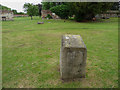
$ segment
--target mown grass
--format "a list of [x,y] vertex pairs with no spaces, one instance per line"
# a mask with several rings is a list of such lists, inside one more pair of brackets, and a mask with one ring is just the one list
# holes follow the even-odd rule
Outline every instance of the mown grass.
[[[118,22],[117,18],[111,18],[111,19],[94,22],[81,22],[79,23],[74,21],[66,20],[66,22],[63,21],[65,20],[42,20],[37,17],[34,17],[34,20],[30,20],[30,18],[28,17],[24,17],[22,18],[14,18],[14,21],[6,21],[2,22],[2,38],[3,42],[2,43],[2,47],[3,51],[2,52],[3,56],[2,57],[3,71],[2,76],[3,74],[3,87],[6,88],[111,88],[115,87],[114,88],[118,87]],[[87,57],[86,78],[85,78],[78,80],[66,82],[63,82],[60,77],[59,66],[60,50],[61,40],[61,36],[65,34],[74,34],[81,35],[87,47]],[[37,24],[38,21],[44,21],[44,24]]]

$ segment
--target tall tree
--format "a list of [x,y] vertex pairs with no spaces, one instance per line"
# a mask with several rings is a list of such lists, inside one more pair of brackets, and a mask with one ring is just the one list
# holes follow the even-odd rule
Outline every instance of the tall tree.
[[41,9],[46,10],[48,10],[53,7],[55,6],[62,5],[64,3],[62,2],[42,2],[42,6],[43,8]]
[[114,2],[112,6],[111,10],[119,10],[119,2]]
[[47,10],[50,9],[50,2],[42,2],[42,8],[43,10]]
[[33,17],[33,16],[37,16],[38,14],[38,7],[37,6],[32,4],[33,3],[26,3],[24,4],[24,8],[25,10],[23,11],[27,12],[27,13],[31,18],[32,21]]
[[39,14],[40,17],[41,15],[42,5],[40,4],[38,4]]
[[[92,20],[93,16],[94,18],[96,14],[98,14],[106,12],[108,9],[109,11],[113,4],[114,3],[109,2],[60,2],[62,3],[58,2],[43,2],[42,5],[43,5],[43,9],[45,10],[49,9],[53,12],[57,14],[59,16],[63,18],[66,17],[70,16],[75,15],[75,20],[78,21],[88,20]],[[64,8],[65,7],[67,8]]]
[[65,5],[61,4],[63,5],[58,5],[50,8],[51,11],[63,19],[68,19],[69,14],[69,10],[70,11],[68,6],[66,5]]
[[94,18],[96,14],[104,13],[105,12],[110,9],[113,3],[106,2],[108,3],[104,2],[76,2],[72,3],[68,3],[71,4],[68,6],[71,6],[71,12],[72,10],[74,15],[75,13],[75,17],[76,21],[88,20],[92,20],[93,16]]

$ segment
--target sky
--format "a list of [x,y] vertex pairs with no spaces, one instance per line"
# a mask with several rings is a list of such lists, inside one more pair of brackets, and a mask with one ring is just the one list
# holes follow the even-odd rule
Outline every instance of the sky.
[[6,6],[9,8],[17,10],[17,12],[24,12],[24,11],[23,7],[24,3],[31,3],[36,4],[41,3],[42,0],[1,0],[0,3],[1,5]]
[[[8,7],[9,8],[17,10],[17,12],[24,12],[24,11],[23,7],[24,3],[31,3],[36,4],[41,3],[42,0],[0,0],[0,4]],[[115,0],[111,0],[113,1]],[[120,1],[120,0],[117,0],[119,1]],[[108,1],[109,0],[107,0],[107,1]]]

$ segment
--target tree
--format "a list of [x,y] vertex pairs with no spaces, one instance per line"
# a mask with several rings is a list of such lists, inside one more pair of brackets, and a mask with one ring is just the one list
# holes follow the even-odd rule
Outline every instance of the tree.
[[40,17],[41,15],[42,5],[40,4],[38,4],[39,14]]
[[42,9],[45,10],[50,10],[54,13],[61,17],[63,19],[67,19],[69,15],[69,10],[70,10],[66,3],[64,2],[42,2]]
[[11,8],[9,8],[6,6],[4,6],[0,4],[0,8],[1,10],[5,10],[12,11],[14,14],[17,14],[17,10],[13,9],[11,10]]
[[42,2],[42,4],[43,8],[41,9],[46,10],[50,9],[50,2]]
[[119,2],[114,2],[112,6],[111,10],[118,10],[119,8]]
[[33,3],[29,4],[31,3],[26,3],[24,4],[24,8],[25,10],[23,11],[27,12],[27,14],[31,17],[31,21],[33,19],[32,16],[37,16],[38,14],[38,7],[37,6],[32,4]]
[[69,15],[69,9],[67,5],[62,5],[64,4],[56,6],[55,6],[49,9],[51,10],[51,11],[63,19],[67,19]]
[[69,6],[71,6],[71,11],[72,9],[73,14],[75,14],[75,20],[78,21],[88,20],[92,20],[93,16],[94,18],[96,14],[98,14],[103,13],[110,9],[113,3],[108,3],[110,2],[104,3],[106,2],[102,3],[104,2],[75,2],[73,3],[69,3]]
[[[62,18],[65,18],[69,16],[71,17],[71,16],[75,15],[75,19],[76,21],[91,20],[95,17],[95,15],[102,13],[104,13],[112,7],[113,3],[109,2],[43,2],[42,5],[43,5],[43,9],[46,10],[50,9],[51,11],[55,13]],[[64,8],[65,7],[67,8]]]
[[55,6],[62,5],[64,3],[62,2],[42,2],[43,11],[44,10],[48,10],[53,7]]
[[0,9],[5,10],[11,11],[11,8],[9,8],[0,4]]
[[49,9],[57,5],[56,4],[55,2],[54,2],[50,2],[50,8]]

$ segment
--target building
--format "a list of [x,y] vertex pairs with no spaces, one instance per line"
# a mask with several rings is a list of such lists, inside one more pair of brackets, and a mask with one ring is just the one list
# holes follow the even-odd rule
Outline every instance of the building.
[[0,19],[4,21],[9,20],[13,20],[14,15],[12,11],[4,10],[0,10]]
[[46,18],[48,14],[54,19],[60,19],[60,17],[54,13],[53,13],[49,10],[42,10],[41,13],[42,15],[42,19]]

